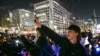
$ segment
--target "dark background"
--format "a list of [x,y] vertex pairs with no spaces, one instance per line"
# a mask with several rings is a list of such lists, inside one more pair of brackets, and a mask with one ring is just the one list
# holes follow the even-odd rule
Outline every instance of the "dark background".
[[[73,12],[73,15],[79,18],[86,19],[91,19],[93,14],[93,9],[97,10],[96,11],[97,16],[100,16],[100,0],[59,0],[60,2],[63,6],[64,7],[70,11],[72,14]],[[0,15],[2,15],[8,12],[9,9],[10,11],[15,9],[22,8],[27,9],[32,11],[33,9],[33,5],[32,7],[33,4],[44,0],[0,0]]]

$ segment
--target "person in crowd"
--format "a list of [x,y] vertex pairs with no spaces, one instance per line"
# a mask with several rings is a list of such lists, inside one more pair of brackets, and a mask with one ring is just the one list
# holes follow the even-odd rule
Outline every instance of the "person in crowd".
[[89,29],[87,34],[88,36],[88,40],[91,45],[93,45],[92,41],[91,40],[93,37],[93,35],[91,31]]
[[41,48],[38,47],[33,44],[26,39],[24,35],[21,35],[20,38],[22,42],[23,42],[25,46],[23,46],[27,49],[31,56],[42,56],[43,55],[42,52]]
[[38,18],[38,17],[35,16],[34,19],[34,21],[38,27],[39,27],[42,32],[54,41],[56,42],[54,43],[56,43],[61,47],[60,54],[59,56],[87,56],[87,55],[86,51],[80,43],[78,39],[79,39],[81,31],[79,27],[76,25],[70,25],[68,28],[68,33],[65,33],[68,35],[66,37],[62,37],[49,28],[42,24],[40,22]]
[[26,39],[29,39],[27,40],[33,44],[34,44],[34,42],[35,36],[31,34],[28,34],[26,37]]
[[44,33],[38,28],[36,30],[37,34],[37,38],[38,38],[35,45],[39,47],[43,50],[43,56],[53,56],[53,52],[52,48],[51,48],[48,40]]
[[49,41],[51,45],[52,49],[54,52],[54,56],[59,56],[60,50],[60,46],[50,39],[49,40]]
[[85,45],[89,44],[87,34],[86,32],[82,32],[81,35],[81,40],[80,41],[81,45],[85,46]]
[[35,35],[31,35],[30,42],[33,44],[35,44],[34,39],[35,41],[36,36]]
[[[8,56],[18,56],[18,52],[15,50],[16,48],[13,49],[12,45],[13,47],[13,45],[9,43],[9,40],[8,42],[6,38],[8,38],[3,34],[1,34],[1,35],[0,39],[1,37],[0,42],[0,53],[2,54],[0,56],[4,55],[3,56],[7,55]],[[2,40],[2,41],[1,42],[1,40]]]

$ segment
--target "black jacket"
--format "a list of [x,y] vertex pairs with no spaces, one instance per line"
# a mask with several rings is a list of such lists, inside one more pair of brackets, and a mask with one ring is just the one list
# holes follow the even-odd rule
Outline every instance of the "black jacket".
[[43,56],[53,56],[53,51],[48,41],[48,39],[47,39],[45,34],[38,28],[38,29],[41,34],[41,36],[39,36],[37,42],[36,41],[36,46],[37,46],[41,48],[43,52]]
[[42,34],[39,38],[37,42],[36,41],[36,45],[34,45],[31,43],[26,39],[25,38],[24,36],[20,36],[22,37],[20,38],[25,45],[29,52],[30,52],[31,56],[53,56],[52,50],[49,48],[49,45],[45,36]]
[[56,42],[54,43],[57,43],[61,48],[60,52],[60,56],[87,56],[85,49],[83,48],[79,42],[76,44],[71,44],[69,40],[67,38],[63,37],[62,37],[47,27],[43,25],[42,26],[40,29],[42,30],[43,34],[44,33],[50,38],[54,41]]
[[37,42],[36,40],[36,45],[42,48],[45,48],[49,46],[48,40],[47,39],[44,33],[42,32],[41,31],[42,30],[37,29],[39,30],[41,34],[38,38]]
[[26,49],[30,52],[31,56],[42,56],[43,55],[42,52],[41,48],[38,47],[29,42],[25,37],[26,36],[21,35],[23,36],[20,36],[21,41],[24,43]]

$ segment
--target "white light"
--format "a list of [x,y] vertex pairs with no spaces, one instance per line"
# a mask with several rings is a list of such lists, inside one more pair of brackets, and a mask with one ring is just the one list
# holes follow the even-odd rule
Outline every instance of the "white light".
[[31,13],[30,11],[23,9],[19,9],[17,10],[21,10],[26,12]]
[[12,12],[9,11],[9,16],[12,20],[13,15]]
[[55,24],[54,28],[57,29],[57,26]]
[[28,22],[25,22],[25,24],[28,24]]
[[38,9],[49,7],[49,5],[47,4],[42,5],[35,8]]
[[100,50],[99,46],[97,49],[96,47],[96,51],[99,52]]
[[90,21],[91,21],[91,19],[87,19]]
[[36,15],[35,11],[34,14],[35,15]]
[[100,24],[96,26],[98,27],[96,28],[100,28]]
[[99,45],[97,43],[95,47],[98,47]]
[[74,20],[77,18],[73,17]]
[[98,24],[96,30],[99,34],[100,32],[100,24]]
[[20,43],[20,41],[18,40],[14,41],[17,43]]
[[52,2],[57,3],[55,4],[60,5],[55,1]]
[[62,21],[65,23],[66,23],[66,20]]
[[88,22],[85,22],[86,25]]
[[25,13],[25,16],[29,17],[29,14],[27,13]]
[[42,14],[37,14],[37,16],[43,16],[47,14],[45,13],[40,13]]

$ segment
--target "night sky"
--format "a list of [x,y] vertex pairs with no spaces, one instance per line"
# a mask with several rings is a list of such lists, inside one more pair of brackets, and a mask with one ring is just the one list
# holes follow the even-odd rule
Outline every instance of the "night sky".
[[[73,15],[79,18],[86,19],[91,19],[93,14],[93,9],[97,10],[96,11],[97,16],[100,16],[100,0],[59,0],[62,2],[60,3],[65,3],[65,7],[69,10],[72,11],[70,12],[74,14]],[[0,0],[0,15],[4,15],[3,14],[8,12],[8,10],[12,10],[20,8],[23,8],[31,10],[34,8],[30,5],[33,3],[33,4],[39,2],[43,0]]]
[[93,9],[95,9],[97,17],[98,16],[100,16],[100,0],[80,0],[79,4],[75,7],[74,11],[73,11],[76,16],[84,19],[84,18],[87,19],[91,19],[91,18],[93,14]]

